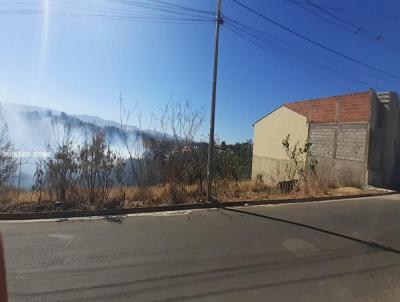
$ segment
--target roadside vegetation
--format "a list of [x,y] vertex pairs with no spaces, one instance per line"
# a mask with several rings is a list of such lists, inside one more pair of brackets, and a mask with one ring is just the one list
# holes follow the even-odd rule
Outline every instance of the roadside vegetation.
[[[17,175],[18,166],[14,157],[4,156],[14,149],[7,136],[7,126],[3,118],[0,130],[0,149],[2,153],[0,167],[1,210],[10,212],[23,211],[41,211],[89,209],[124,208],[197,203],[206,203],[206,168],[208,143],[197,139],[204,117],[202,112],[194,108],[189,101],[182,103],[170,102],[158,115],[154,115],[150,126],[144,129],[141,125],[141,117],[133,111],[127,109],[120,98],[120,129],[124,142],[125,152],[119,153],[107,143],[104,134],[100,131],[91,133],[83,139],[83,143],[77,144],[71,132],[71,125],[67,124],[57,131],[57,145],[50,150],[51,157],[37,161],[31,190],[21,190],[13,181]],[[252,142],[229,144],[217,141],[213,166],[214,174],[213,194],[218,201],[274,199],[299,198],[317,196],[360,194],[365,191],[359,188],[337,188],[331,184],[321,182],[316,172],[317,161],[313,159],[309,142],[291,142],[289,135],[282,140],[282,147],[287,157],[280,177],[274,185],[267,184],[260,174],[251,181],[252,149]],[[128,130],[130,124],[139,124],[139,129],[134,136]]]

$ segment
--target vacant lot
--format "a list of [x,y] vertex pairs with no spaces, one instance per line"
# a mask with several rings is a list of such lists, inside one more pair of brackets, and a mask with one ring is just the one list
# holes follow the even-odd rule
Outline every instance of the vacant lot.
[[[164,186],[154,186],[148,187],[144,190],[139,188],[133,187],[119,188],[111,190],[109,201],[103,204],[91,204],[83,200],[71,200],[63,203],[50,197],[49,194],[42,194],[39,199],[39,195],[31,192],[22,192],[18,195],[16,191],[12,191],[9,195],[9,199],[0,203],[1,212],[7,212],[11,213],[24,212],[60,211],[71,210],[110,209],[148,207],[183,204],[187,204],[206,203],[206,198],[204,193],[199,193],[196,186],[187,186],[179,188],[172,188],[168,185]],[[313,197],[346,196],[370,194],[382,192],[382,190],[351,187],[331,188],[324,188],[309,190],[300,189],[284,193],[276,188],[272,188],[260,183],[249,181],[241,182],[229,182],[217,185],[215,194],[216,200],[221,202],[263,200],[301,199]]]

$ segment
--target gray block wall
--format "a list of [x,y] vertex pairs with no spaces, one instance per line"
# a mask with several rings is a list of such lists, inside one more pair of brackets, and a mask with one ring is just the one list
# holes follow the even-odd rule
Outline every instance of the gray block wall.
[[350,186],[366,184],[366,152],[368,123],[340,123],[336,124],[310,124],[309,140],[312,144],[311,153],[318,160],[317,168],[318,178],[322,179],[330,185]]
[[331,124],[312,124],[310,127],[309,136],[309,140],[312,144],[312,151],[313,155],[318,156],[333,158],[334,152],[334,146],[336,126]]

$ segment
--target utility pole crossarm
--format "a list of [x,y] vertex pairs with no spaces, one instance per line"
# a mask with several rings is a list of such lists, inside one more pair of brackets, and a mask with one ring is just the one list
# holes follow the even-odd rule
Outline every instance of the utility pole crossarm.
[[221,16],[222,0],[217,0],[216,20],[215,31],[214,59],[213,72],[212,90],[211,107],[210,124],[209,139],[208,153],[207,172],[207,201],[213,201],[212,195],[213,169],[213,160],[214,146],[215,118],[216,96],[217,77],[218,63],[219,40],[219,36],[220,26],[223,22]]

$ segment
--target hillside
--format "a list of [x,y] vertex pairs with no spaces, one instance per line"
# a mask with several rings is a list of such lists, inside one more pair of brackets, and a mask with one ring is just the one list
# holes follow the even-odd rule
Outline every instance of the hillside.
[[[62,112],[49,108],[8,103],[1,103],[2,113],[7,123],[8,127],[9,137],[14,146],[16,151],[31,152],[47,152],[54,149],[57,145],[57,141],[62,139],[65,125],[71,125],[71,132],[73,140],[77,144],[81,143],[95,131],[103,130],[108,144],[114,149],[122,154],[126,153],[121,129],[119,123],[114,121],[105,120],[96,116],[73,114]],[[23,187],[30,187],[32,176],[34,172],[36,159],[23,159],[22,174]],[[134,126],[128,126],[128,134],[131,139],[136,138],[139,130]]]

